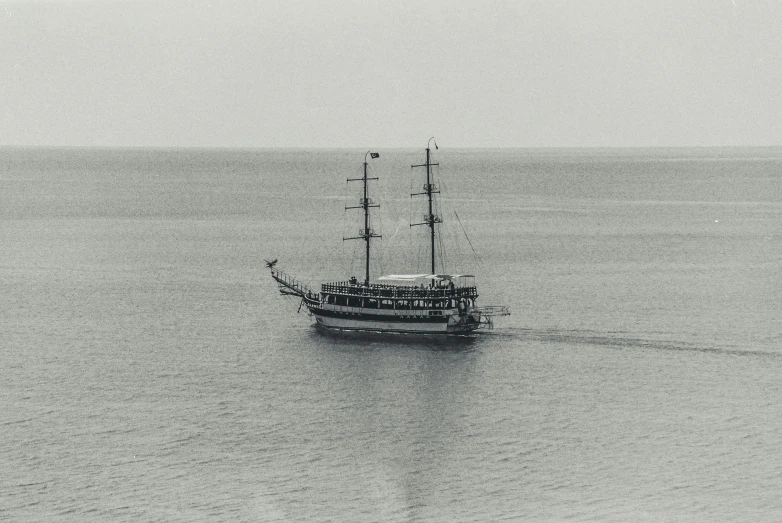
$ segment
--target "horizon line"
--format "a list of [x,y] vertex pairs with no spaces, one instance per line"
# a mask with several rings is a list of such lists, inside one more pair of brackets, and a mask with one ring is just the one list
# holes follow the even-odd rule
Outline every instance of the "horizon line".
[[[363,149],[367,146],[347,145],[313,146],[290,145],[280,146],[250,145],[176,145],[98,144],[0,144],[0,148],[52,148],[91,149],[177,149],[187,150],[208,149],[241,150],[340,150]],[[444,146],[445,149],[549,149],[691,149],[766,148],[782,147],[782,144],[733,145],[727,144],[719,145],[536,145],[504,145],[498,146],[466,145]],[[369,146],[372,149],[384,150],[403,149],[417,149],[421,146],[409,145],[394,145],[390,146]]]

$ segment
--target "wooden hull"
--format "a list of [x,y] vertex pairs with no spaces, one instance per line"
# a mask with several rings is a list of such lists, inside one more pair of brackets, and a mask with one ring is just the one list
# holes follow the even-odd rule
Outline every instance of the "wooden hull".
[[319,327],[344,330],[359,330],[381,332],[431,334],[455,334],[469,332],[481,327],[480,319],[469,315],[458,316],[454,315],[435,317],[420,315],[374,314],[359,312],[349,312],[334,310],[328,310],[314,307],[310,309]]

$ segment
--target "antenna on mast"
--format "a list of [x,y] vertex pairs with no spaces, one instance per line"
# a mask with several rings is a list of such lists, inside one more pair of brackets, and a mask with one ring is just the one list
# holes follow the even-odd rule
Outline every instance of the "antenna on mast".
[[355,237],[343,238],[343,241],[347,240],[362,239],[366,241],[365,274],[364,285],[369,286],[370,245],[371,238],[381,238],[382,236],[375,233],[370,227],[370,213],[369,209],[373,207],[377,208],[380,206],[376,204],[368,197],[368,186],[367,182],[370,180],[378,180],[377,177],[368,178],[367,173],[368,164],[367,155],[374,159],[379,157],[379,153],[367,151],[363,167],[363,178],[351,178],[347,179],[348,182],[355,181],[363,181],[363,198],[361,198],[358,206],[349,206],[345,207],[346,210],[360,208],[364,209],[364,228],[359,230],[359,235]]
[[423,187],[424,192],[411,194],[411,196],[422,195],[427,195],[428,199],[428,214],[424,215],[422,223],[411,224],[410,227],[421,225],[428,225],[430,229],[431,257],[431,274],[435,274],[435,224],[442,223],[442,218],[433,212],[433,194],[437,194],[440,192],[438,187],[431,181],[431,167],[440,165],[437,163],[431,163],[430,158],[430,143],[434,140],[436,149],[439,149],[433,136],[427,142],[426,155],[426,164],[414,165],[410,167],[426,167],[426,183]]

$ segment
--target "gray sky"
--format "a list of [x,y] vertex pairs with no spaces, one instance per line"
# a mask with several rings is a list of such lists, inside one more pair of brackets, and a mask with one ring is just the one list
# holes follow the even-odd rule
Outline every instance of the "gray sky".
[[782,2],[754,0],[545,1],[479,2],[336,0],[313,2],[243,0],[232,2],[150,2],[108,1],[5,2],[0,10],[0,144],[45,145],[112,145],[300,147],[343,146],[372,147],[419,146],[432,134],[447,146],[565,146],[782,145]]

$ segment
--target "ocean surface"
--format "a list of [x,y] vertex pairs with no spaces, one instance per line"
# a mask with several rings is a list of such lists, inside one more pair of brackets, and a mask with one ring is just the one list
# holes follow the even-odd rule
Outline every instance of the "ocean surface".
[[[331,521],[335,522],[574,521],[781,521],[782,504],[782,148],[616,149],[441,149],[434,151],[442,197],[443,243],[438,245],[438,271],[476,274],[482,305],[509,305],[513,314],[477,336],[436,337],[320,332],[295,300],[279,295],[263,260],[279,258],[278,267],[312,285],[362,274],[362,242],[342,241],[363,226],[356,206],[361,186],[345,179],[361,176],[365,150],[4,148],[0,154],[0,521]],[[426,271],[425,227],[408,227],[424,213],[424,200],[409,197],[423,185],[422,149],[379,150],[380,158],[370,161],[370,195],[378,204],[372,224],[384,238],[373,243],[372,274]]]

